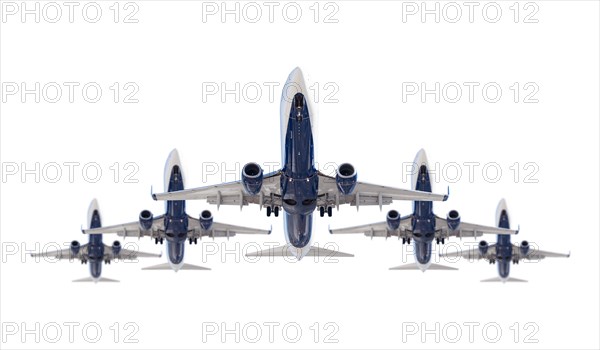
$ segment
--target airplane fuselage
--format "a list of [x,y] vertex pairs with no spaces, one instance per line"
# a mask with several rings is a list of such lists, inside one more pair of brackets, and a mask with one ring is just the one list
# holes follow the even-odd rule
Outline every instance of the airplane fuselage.
[[[432,248],[432,242],[434,238],[436,229],[435,225],[436,221],[433,211],[433,203],[430,201],[414,201],[413,208],[413,217],[412,226],[415,254],[416,263],[420,265],[427,265],[431,262]],[[428,170],[426,165],[421,165],[416,175],[417,177],[414,190],[427,192],[432,192],[432,188]]]
[[[499,276],[503,279],[508,279],[510,271],[510,264],[512,260],[513,246],[511,242],[511,235],[499,234],[501,235],[497,235],[496,250],[496,260],[498,268],[498,272]],[[506,210],[502,210],[499,215],[498,227],[509,229],[510,228],[508,214]]]
[[288,120],[282,119],[282,127],[285,131],[282,135],[283,146],[282,151],[283,164],[281,180],[281,192],[284,214],[284,228],[288,242],[293,246],[297,248],[309,247],[312,240],[312,215],[316,208],[318,192],[318,177],[314,159],[314,145],[311,118],[304,94],[298,93],[293,98]]
[[[170,200],[166,202],[166,213],[164,217],[164,223],[166,238],[166,248],[169,262],[171,265],[180,266],[183,264],[185,245],[188,229],[188,217],[185,211],[185,200]],[[179,165],[173,165],[170,170],[167,192],[179,191],[184,189],[184,184],[181,169]]]
[[[104,253],[103,234],[90,234],[87,248],[88,250],[88,256],[87,256],[91,277],[98,280],[101,276]],[[92,211],[89,228],[96,228],[101,227],[101,222],[99,213],[97,209]]]

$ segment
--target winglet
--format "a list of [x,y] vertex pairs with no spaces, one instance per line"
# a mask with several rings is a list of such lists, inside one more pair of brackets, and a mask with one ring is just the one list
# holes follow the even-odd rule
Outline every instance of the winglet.
[[520,224],[519,224],[515,234],[519,234],[520,230]]
[[328,226],[328,230],[330,234],[334,234],[333,233],[330,227],[330,223]]
[[85,234],[83,227],[83,225],[81,225],[81,230],[82,234]]
[[450,194],[450,189],[448,185],[447,192],[447,193],[444,197],[443,201],[446,201],[448,198]]
[[272,232],[272,225],[271,223],[270,228],[267,234],[269,234],[269,236]]
[[153,199],[153,200],[157,201],[157,199],[156,195],[153,191],[153,187],[151,184],[151,195]]

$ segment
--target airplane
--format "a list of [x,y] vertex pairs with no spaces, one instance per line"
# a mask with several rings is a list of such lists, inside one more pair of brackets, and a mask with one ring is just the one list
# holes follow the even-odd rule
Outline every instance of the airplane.
[[[433,211],[433,202],[426,200],[415,200],[413,206],[413,213],[402,218],[397,210],[391,210],[387,213],[386,221],[346,228],[330,229],[331,234],[363,233],[369,237],[386,237],[397,236],[404,244],[413,242],[415,263],[390,268],[390,270],[419,270],[424,271],[428,269],[435,270],[456,270],[456,268],[431,263],[433,239],[438,243],[444,244],[446,239],[452,236],[465,237],[477,237],[485,233],[490,234],[515,234],[519,232],[505,228],[497,228],[462,222],[458,210],[450,210],[445,218],[435,215]],[[417,154],[414,161],[414,171],[412,177],[412,185],[414,190],[432,192],[432,185],[429,174],[429,167],[426,152],[422,148]]]
[[[308,97],[308,90],[301,68],[295,68],[289,75],[283,90],[280,106],[281,140],[281,169],[265,175],[260,165],[254,162],[247,163],[242,169],[240,180],[232,182],[174,192],[153,194],[154,200],[207,200],[208,204],[223,205],[236,205],[242,207],[249,204],[257,204],[261,208],[266,207],[266,216],[279,216],[279,210],[283,207],[284,229],[287,244],[283,247],[247,254],[257,256],[267,253],[273,256],[292,256],[299,260],[306,255],[353,256],[313,246],[312,224],[314,211],[318,209],[321,217],[325,215],[332,216],[332,208],[345,204],[349,204],[357,207],[367,205],[388,205],[394,200],[430,200],[437,201],[446,200],[448,196],[426,192],[401,189],[371,184],[357,181],[357,173],[353,165],[347,162],[340,165],[335,176],[326,175],[315,168],[316,136],[315,132],[316,116],[312,102]],[[292,96],[287,92],[291,90],[296,93]]]
[[[528,282],[525,280],[510,277],[510,263],[517,264],[522,260],[540,260],[547,257],[570,257],[570,253],[566,254],[542,251],[531,247],[528,241],[522,241],[520,245],[512,244],[510,235],[498,234],[496,244],[489,244],[485,241],[480,241],[477,248],[461,251],[451,252],[440,254],[443,257],[463,257],[469,259],[485,259],[491,264],[498,262],[498,277],[483,280],[480,282]],[[496,213],[496,221],[501,228],[510,228],[509,217],[506,202],[503,198],[498,205]]]
[[[185,240],[188,240],[189,244],[197,244],[202,237],[232,237],[238,234],[270,234],[272,230],[263,230],[214,222],[212,213],[208,210],[203,210],[198,219],[188,215],[185,210],[185,200],[170,200],[165,203],[165,215],[153,216],[150,210],[141,210],[138,221],[129,223],[83,230],[84,234],[94,234],[99,232],[114,233],[123,237],[137,237],[148,236],[154,239],[155,244],[162,244],[166,239],[166,249],[168,263],[144,268],[142,270],[172,270],[176,271],[183,270],[211,270],[208,268],[184,263]],[[175,148],[169,155],[165,166],[164,177],[164,191],[179,191],[184,189],[184,181],[183,172],[178,152]]]
[[[102,233],[98,233],[89,235],[89,243],[82,245],[76,240],[72,241],[69,248],[57,251],[37,253],[30,254],[33,257],[43,257],[74,260],[79,259],[83,265],[89,263],[90,277],[75,280],[72,282],[118,282],[117,280],[101,277],[102,267],[102,263],[108,264],[112,261],[118,259],[136,260],[141,257],[161,257],[161,254],[146,253],[123,248],[119,241],[116,241],[110,246],[103,244],[102,237]],[[101,226],[100,212],[99,212],[97,200],[93,199],[89,207],[87,219],[90,228],[96,228]]]

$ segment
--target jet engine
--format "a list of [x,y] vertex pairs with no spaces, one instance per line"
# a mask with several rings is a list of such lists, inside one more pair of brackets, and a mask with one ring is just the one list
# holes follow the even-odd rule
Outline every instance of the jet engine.
[[347,195],[351,194],[353,192],[357,182],[357,174],[355,168],[349,163],[342,163],[338,168],[336,176],[336,183],[339,190],[342,194]]
[[212,213],[208,210],[205,210],[201,212],[199,221],[200,225],[203,230],[208,230],[212,227],[213,221],[213,217]]
[[259,164],[251,162],[246,164],[242,169],[241,178],[243,187],[247,194],[251,195],[255,195],[259,193],[261,189],[263,181],[263,171]]
[[71,252],[73,255],[77,255],[79,252],[81,246],[79,242],[75,240],[71,242],[70,247]]
[[448,212],[447,217],[447,224],[449,229],[453,231],[457,230],[459,228],[460,224],[460,216],[459,212],[455,210],[452,210]]
[[114,241],[112,245],[112,251],[114,255],[118,255],[120,252],[122,247],[119,241]]
[[140,212],[139,219],[139,226],[142,231],[149,231],[152,227],[153,218],[153,214],[148,210],[143,210]]
[[527,256],[530,250],[530,246],[528,242],[529,241],[522,241],[519,248],[520,250],[521,255],[526,256]]
[[489,245],[488,244],[486,241],[480,241],[479,245],[478,246],[479,252],[482,256],[483,255],[487,254]]
[[390,210],[387,215],[386,218],[387,225],[390,230],[394,230],[394,231],[398,229],[400,225],[400,222],[401,218],[399,212],[395,210]]

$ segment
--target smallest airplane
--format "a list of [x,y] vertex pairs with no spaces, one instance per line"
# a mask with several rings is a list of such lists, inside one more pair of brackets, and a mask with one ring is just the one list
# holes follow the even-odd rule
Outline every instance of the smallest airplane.
[[[42,257],[55,258],[60,260],[67,259],[72,260],[79,259],[83,265],[89,263],[90,277],[75,280],[72,282],[118,282],[117,280],[101,277],[102,267],[102,263],[109,264],[111,261],[119,259],[124,260],[135,260],[141,257],[161,257],[161,254],[146,253],[122,248],[120,241],[114,241],[112,246],[105,245],[102,240],[102,234],[90,234],[88,244],[81,245],[77,240],[72,241],[69,248],[56,251],[36,253],[31,254],[32,257]],[[89,224],[89,228],[94,228],[101,227],[101,220],[97,200],[93,199],[89,207],[87,221]]]
[[[498,277],[483,280],[480,282],[528,282],[525,280],[510,277],[510,263],[517,264],[523,260],[540,260],[547,257],[563,257],[568,258],[571,254],[556,253],[533,249],[527,241],[522,241],[520,245],[512,244],[510,235],[502,234],[498,234],[496,244],[489,244],[483,240],[479,243],[478,247],[463,251],[459,251],[440,254],[441,257],[461,257],[469,259],[485,259],[491,264],[498,262]],[[498,205],[496,213],[496,220],[498,227],[508,229],[510,228],[509,217],[506,202],[503,198]]]

